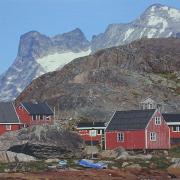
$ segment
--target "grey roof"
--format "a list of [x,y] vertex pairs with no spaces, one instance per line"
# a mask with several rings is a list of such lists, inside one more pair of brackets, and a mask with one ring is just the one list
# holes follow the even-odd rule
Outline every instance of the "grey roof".
[[42,103],[31,103],[23,102],[22,104],[29,113],[31,115],[53,115],[53,111],[51,109],[48,105],[48,104],[44,102]]
[[108,125],[106,130],[108,131],[121,130],[134,130],[145,129],[150,119],[154,113],[155,111],[155,109],[149,109],[147,110],[140,110],[122,111],[116,111],[109,124]]
[[19,119],[16,113],[16,111],[14,107],[12,102],[0,102],[0,123],[20,123]]
[[93,128],[98,127],[105,127],[105,122],[80,122],[77,124],[77,128],[88,127],[95,127]]
[[180,114],[162,114],[164,119],[167,123],[170,122],[180,122]]

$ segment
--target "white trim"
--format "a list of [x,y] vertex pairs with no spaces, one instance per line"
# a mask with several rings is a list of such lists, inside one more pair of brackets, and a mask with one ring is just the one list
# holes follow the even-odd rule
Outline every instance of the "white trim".
[[13,102],[12,101],[12,105],[15,111],[17,117],[19,121],[20,124],[21,122],[21,121],[15,107]]
[[155,125],[161,125],[162,121],[161,123],[161,116],[155,116]]
[[6,132],[7,131],[11,131],[12,129],[12,128],[11,124],[6,124],[5,127]]
[[76,127],[76,129],[80,130],[83,129],[81,130],[90,129],[105,129],[107,127]]
[[[125,136],[124,138],[125,135],[123,131],[119,131],[118,133],[117,131],[117,137],[116,135],[117,141],[118,142],[124,142]],[[119,137],[121,137],[122,135],[122,140],[119,140]],[[119,136],[119,135],[120,135],[121,136]]]
[[106,128],[105,126],[105,132],[110,123],[112,119],[117,111],[118,110],[116,110],[111,117],[108,123],[107,124]]
[[[44,103],[49,107],[52,112],[52,116],[54,116],[54,112],[51,108],[46,101]],[[50,114],[49,116],[51,116]]]
[[21,124],[25,124],[23,123],[0,123],[0,125],[8,124],[6,125],[10,124],[8,125],[12,124],[11,125]]
[[146,150],[148,146],[147,141],[148,143],[147,138],[147,129],[145,129],[145,146]]
[[[154,142],[157,141],[157,133],[155,132],[151,132],[150,131],[149,136],[150,141]],[[154,137],[154,139],[150,138],[152,137]],[[153,135],[154,135],[155,136],[153,136]]]
[[32,115],[30,113],[25,107],[21,101],[20,105],[21,104],[29,115]]
[[171,148],[171,140],[170,131],[170,127],[169,129],[169,148]]
[[180,122],[166,122],[168,126],[169,125],[180,125]]
[[[156,112],[160,112],[159,111],[160,110],[156,109],[151,117],[148,122],[146,128],[145,126],[145,131],[147,129],[152,119],[156,113]],[[160,114],[161,114],[162,113],[160,113]]]

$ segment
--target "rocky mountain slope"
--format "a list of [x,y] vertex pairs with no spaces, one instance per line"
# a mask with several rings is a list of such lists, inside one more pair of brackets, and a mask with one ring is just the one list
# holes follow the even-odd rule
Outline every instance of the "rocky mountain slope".
[[56,108],[56,117],[58,120],[75,119],[83,119],[108,121],[114,110],[138,109],[140,101],[148,96],[152,96],[157,101],[164,102],[166,111],[180,111],[180,39],[171,38],[163,39],[146,39],[146,38],[127,45],[102,50],[90,56],[79,58],[66,65],[65,67],[58,71],[45,74],[32,82],[21,94],[17,99],[17,103],[21,101],[30,101],[34,100],[39,101],[48,101],[51,105],[51,106]]
[[29,83],[34,79],[45,73],[50,72],[62,67],[76,58],[88,55],[92,52],[96,52],[97,50],[129,43],[135,40],[140,39],[144,37],[153,38],[167,37],[171,36],[176,37],[180,37],[180,10],[158,4],[156,4],[149,7],[140,17],[133,21],[129,23],[125,24],[112,24],[108,26],[107,30],[103,33],[93,37],[91,43],[87,40],[83,34],[80,29],[76,29],[70,32],[55,36],[50,38],[35,31],[32,31],[21,36],[18,53],[17,57],[12,65],[0,78],[0,100],[3,101],[11,100],[18,96]]
[[180,10],[159,4],[155,4],[151,6],[142,14],[142,15],[133,21],[129,23],[125,24],[113,24],[109,25],[105,32],[93,37],[91,47],[93,52],[102,49],[110,47],[115,46],[126,44],[138,39],[141,39],[142,37],[155,38],[165,37],[176,36],[176,34],[180,32]]
[[88,41],[83,34],[80,29],[76,29],[72,31],[61,35],[58,35],[51,38],[41,34],[39,32],[33,31],[27,33],[21,36],[19,46],[18,53],[17,57],[12,65],[0,78],[0,100],[8,100],[13,99],[34,79],[45,73],[55,70],[62,67],[69,62],[78,57],[85,56],[90,53],[90,45]]

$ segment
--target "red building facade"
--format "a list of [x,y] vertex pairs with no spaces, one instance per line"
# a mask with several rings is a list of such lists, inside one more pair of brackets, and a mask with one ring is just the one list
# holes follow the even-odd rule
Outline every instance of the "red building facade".
[[79,134],[80,134],[84,141],[85,141],[86,145],[100,145],[103,149],[104,145],[104,132],[106,125],[105,127],[105,123],[101,122],[93,122],[91,123],[78,123],[77,127],[76,128]]
[[170,147],[170,130],[168,126],[163,118],[161,114],[158,110],[135,110],[131,111],[119,111],[115,112],[115,113],[107,126],[107,127],[105,131],[105,148],[108,149],[114,149],[119,147],[123,147],[126,149],[169,149]]
[[21,103],[16,109],[18,115],[20,120],[23,125],[23,126],[27,127],[33,125],[49,124],[53,124],[53,112],[50,107],[49,107],[47,103]]
[[173,145],[178,144],[180,144],[180,114],[163,114],[163,116],[168,125],[170,129],[171,144]]
[[5,132],[16,131],[14,130],[19,130],[21,126],[21,122],[16,112],[14,104],[11,102],[1,102],[0,105],[0,135],[4,134]]

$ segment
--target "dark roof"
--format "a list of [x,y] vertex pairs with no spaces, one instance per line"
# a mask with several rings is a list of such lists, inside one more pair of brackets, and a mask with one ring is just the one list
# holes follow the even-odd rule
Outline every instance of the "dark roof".
[[155,109],[150,109],[152,110],[140,110],[122,111],[116,111],[109,124],[108,125],[106,130],[110,131],[119,130],[134,130],[145,129],[150,119],[154,113],[155,111]]
[[79,124],[78,122],[77,128],[90,127],[105,127],[105,123],[103,122],[80,122]]
[[168,122],[180,122],[180,114],[162,114],[165,121]]
[[20,123],[19,119],[16,113],[16,111],[14,107],[12,102],[0,102],[0,123]]
[[48,104],[44,102],[42,103],[31,103],[23,102],[22,104],[29,113],[31,115],[53,115],[53,111],[51,109],[48,105]]

